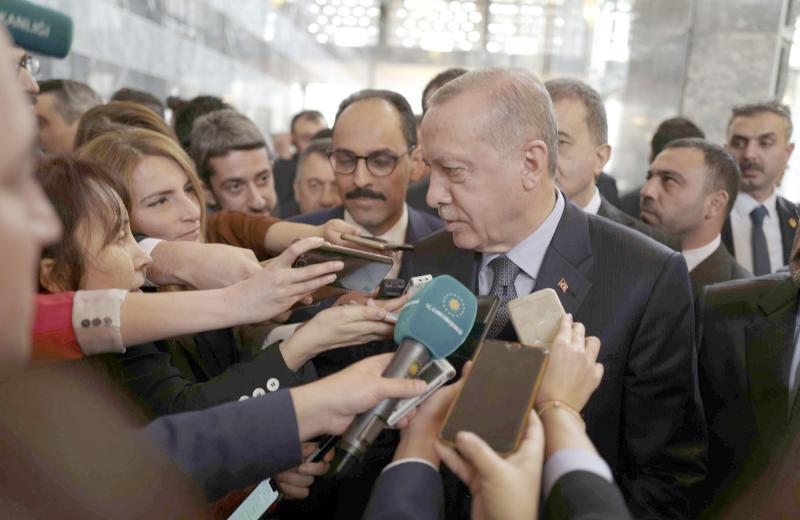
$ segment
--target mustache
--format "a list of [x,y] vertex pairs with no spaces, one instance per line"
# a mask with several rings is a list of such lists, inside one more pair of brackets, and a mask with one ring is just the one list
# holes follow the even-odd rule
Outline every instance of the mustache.
[[744,158],[740,163],[740,169],[743,171],[747,169],[752,169],[757,170],[763,172],[763,166],[756,161],[749,160]]
[[345,194],[345,199],[365,198],[369,198],[373,199],[386,201],[386,197],[382,194],[371,190],[367,188],[356,188]]

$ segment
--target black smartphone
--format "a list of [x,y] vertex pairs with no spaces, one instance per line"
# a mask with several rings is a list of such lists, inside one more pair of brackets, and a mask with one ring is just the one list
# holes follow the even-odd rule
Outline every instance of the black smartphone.
[[471,360],[474,356],[479,346],[483,343],[494,320],[500,305],[500,300],[497,296],[491,295],[477,296],[478,305],[475,322],[466,339],[463,343],[448,359],[455,368],[459,376],[465,362]]
[[364,237],[345,233],[341,235],[341,239],[357,244],[384,251],[414,251],[414,245],[403,243],[391,243],[376,237]]
[[481,437],[491,447],[500,454],[511,454],[517,449],[535,399],[548,359],[548,349],[497,340],[486,340],[480,347],[475,357],[474,364],[448,414],[440,434],[442,442],[454,447],[456,434],[460,431],[470,431]]
[[404,294],[407,283],[407,281],[403,279],[385,279],[381,281],[377,299],[391,299],[399,297]]
[[343,247],[330,244],[326,244],[302,254],[295,261],[292,267],[299,267],[336,260],[344,262],[344,269],[336,273],[338,277],[330,286],[350,291],[371,292],[376,288],[392,268],[393,262],[391,258],[381,255],[350,248]]

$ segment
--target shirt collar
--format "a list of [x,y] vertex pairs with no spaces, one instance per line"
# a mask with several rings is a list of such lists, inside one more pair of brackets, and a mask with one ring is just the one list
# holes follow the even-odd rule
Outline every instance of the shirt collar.
[[597,187],[595,187],[593,196],[589,202],[583,210],[585,213],[596,215],[602,203],[602,199],[599,191]]
[[[565,200],[560,191],[556,189],[556,202],[554,208],[546,219],[535,231],[504,254],[518,266],[522,271],[535,280],[538,275],[543,259],[563,214],[565,206]],[[481,270],[487,267],[492,260],[502,253],[483,253],[481,259]]]
[[[384,233],[376,237],[391,243],[404,243],[406,239],[406,235],[409,219],[407,206],[404,202],[403,211],[399,220]],[[355,221],[345,207],[344,214],[344,221],[359,228],[362,234],[368,236],[373,236],[365,228]]]
[[721,243],[721,236],[718,234],[712,241],[705,245],[695,249],[685,250],[681,252],[685,259],[688,267],[688,270],[691,271],[706,259],[714,253]]
[[757,206],[762,205],[767,209],[767,218],[772,218],[776,217],[777,190],[773,190],[772,194],[762,203],[760,203],[749,194],[740,192],[737,196],[733,210],[741,217],[746,218],[750,218],[750,214]]

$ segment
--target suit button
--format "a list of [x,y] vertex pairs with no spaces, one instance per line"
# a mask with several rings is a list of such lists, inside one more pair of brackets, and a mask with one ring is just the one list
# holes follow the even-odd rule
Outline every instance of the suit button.
[[237,400],[241,402],[242,401],[248,400],[250,397],[246,395],[243,395]]
[[81,325],[83,328],[87,328],[90,327],[91,323],[90,320],[86,319],[84,319],[81,321]]
[[258,397],[266,395],[266,393],[264,389],[260,388],[257,388],[253,390],[252,395],[254,397]]
[[94,327],[98,327],[100,326],[102,322],[100,319],[101,318],[95,318],[92,320],[92,324]]
[[111,318],[109,317],[105,317],[103,320],[103,324],[107,327],[111,326],[112,322]]
[[270,378],[267,382],[266,388],[271,392],[274,392],[279,389],[280,385],[278,379],[274,378]]

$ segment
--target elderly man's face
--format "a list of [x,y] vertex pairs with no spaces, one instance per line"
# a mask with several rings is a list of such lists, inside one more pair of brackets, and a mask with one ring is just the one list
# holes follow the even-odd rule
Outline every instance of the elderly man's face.
[[447,230],[452,233],[455,245],[460,248],[485,252],[503,252],[514,245],[525,222],[523,216],[531,202],[522,187],[522,175],[524,168],[523,152],[519,150],[500,154],[486,138],[481,124],[476,122],[476,114],[482,114],[490,109],[490,100],[466,92],[440,105],[433,105],[425,115],[421,128],[424,162],[430,169],[430,185],[426,200],[429,206],[437,208]]

